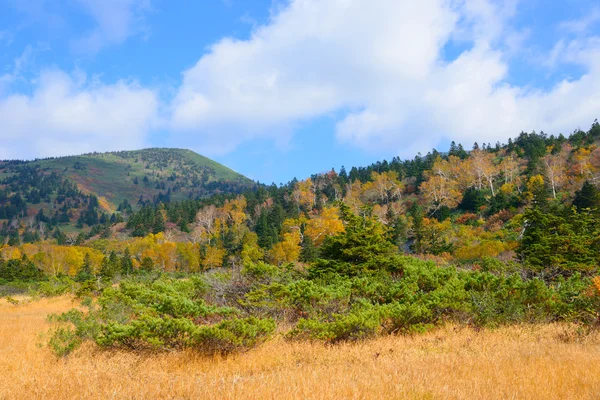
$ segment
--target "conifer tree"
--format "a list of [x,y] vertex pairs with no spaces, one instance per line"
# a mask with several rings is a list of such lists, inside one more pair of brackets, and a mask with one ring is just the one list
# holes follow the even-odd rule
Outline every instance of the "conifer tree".
[[129,247],[126,247],[123,256],[121,260],[121,273],[126,276],[127,276],[133,273],[133,261],[132,263]]
[[572,204],[579,210],[588,209],[597,210],[600,205],[600,193],[596,186],[590,183],[589,181],[585,181],[581,189],[577,192]]
[[84,259],[83,263],[76,276],[75,275],[75,280],[78,282],[82,282],[94,279],[94,275],[92,271],[91,264],[90,256],[86,253],[84,257]]

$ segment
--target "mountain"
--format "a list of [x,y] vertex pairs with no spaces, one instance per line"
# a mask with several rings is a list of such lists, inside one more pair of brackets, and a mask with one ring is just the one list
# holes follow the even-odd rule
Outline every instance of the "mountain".
[[252,181],[240,174],[208,158],[189,150],[164,148],[152,148],[143,150],[85,154],[81,156],[64,157],[42,160],[31,163],[31,165],[39,165],[42,170],[61,174],[75,183],[85,193],[91,193],[106,201],[111,208],[115,208],[126,198],[129,203],[136,204],[141,196],[148,201],[152,201],[155,197],[170,192],[172,200],[203,197],[222,192],[236,192],[251,185]]
[[105,213],[109,215],[118,210],[131,210],[140,205],[178,200],[202,198],[220,193],[237,193],[252,187],[255,183],[242,175],[212,160],[189,150],[164,148],[152,148],[142,150],[99,153],[27,161],[9,160],[0,162],[0,220],[24,219],[42,213],[42,218],[62,223],[73,222],[88,212],[90,226]]

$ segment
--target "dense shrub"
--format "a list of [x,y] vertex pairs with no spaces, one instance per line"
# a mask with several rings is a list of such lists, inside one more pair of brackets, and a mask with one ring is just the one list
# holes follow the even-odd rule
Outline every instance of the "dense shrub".
[[24,256],[20,259],[0,260],[0,282],[10,282],[14,281],[27,282],[35,282],[48,279],[47,278],[43,271],[39,268],[35,266],[33,262],[26,257],[28,256]]
[[85,340],[91,340],[106,348],[149,349],[190,348],[209,353],[224,353],[251,348],[267,338],[276,328],[273,320],[242,316],[240,310],[234,308],[210,306],[203,299],[207,289],[205,281],[197,277],[192,277],[184,280],[161,278],[151,282],[122,281],[118,287],[106,288],[95,304],[89,300],[87,312],[73,310],[52,318],[59,324],[54,333],[50,344],[57,354],[66,355]]
[[[263,285],[245,296],[245,304],[253,305],[255,311],[294,323],[298,319],[296,326],[288,336],[293,338],[332,341],[360,339],[382,333],[407,333],[418,332],[449,321],[480,326],[497,326],[502,324],[526,322],[533,323],[561,320],[596,323],[600,309],[599,297],[586,294],[586,288],[590,288],[590,280],[577,275],[548,284],[539,279],[524,279],[518,274],[460,270],[454,267],[438,267],[433,263],[402,256],[389,256],[381,265],[381,270],[376,273],[371,270],[359,275],[333,273],[323,277],[296,281],[286,285],[280,284]],[[489,269],[501,269],[498,265],[489,264]]]
[[298,340],[317,340],[331,343],[359,340],[382,334],[417,333],[448,322],[480,326],[496,326],[513,323],[536,323],[562,320],[588,324],[599,324],[600,291],[592,284],[592,280],[577,273],[548,282],[538,278],[529,279],[512,271],[513,266],[491,261],[484,261],[478,269],[462,269],[455,266],[439,267],[433,262],[392,254],[378,254],[364,259],[358,264],[332,259],[314,265],[340,263],[348,268],[315,271],[312,267],[307,270],[289,265],[278,267],[261,263],[252,263],[243,268],[186,276],[180,279],[157,275],[141,275],[120,282],[118,286],[106,286],[96,301],[87,300],[88,312],[75,310],[53,318],[59,323],[50,343],[57,354],[67,354],[88,339],[105,348],[145,349],[152,350],[191,348],[204,353],[225,353],[252,348],[268,338],[275,330],[276,320],[291,328],[284,336]]

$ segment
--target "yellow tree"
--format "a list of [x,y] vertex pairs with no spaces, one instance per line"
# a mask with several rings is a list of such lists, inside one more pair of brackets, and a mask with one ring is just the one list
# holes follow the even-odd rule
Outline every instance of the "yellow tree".
[[592,153],[596,147],[592,146],[588,148],[580,148],[575,151],[573,155],[573,159],[575,163],[577,174],[582,178],[587,178],[593,175],[591,160]]
[[463,192],[468,188],[472,186],[473,179],[469,161],[467,160],[463,160],[456,156],[450,155],[447,161],[439,160],[437,167],[434,163],[434,168],[437,168],[438,174],[442,174],[448,178],[456,181],[459,190]]
[[454,208],[459,204],[462,199],[462,195],[456,186],[452,181],[448,180],[443,177],[438,175],[435,175],[430,177],[424,182],[421,185],[420,189],[422,194],[428,205],[428,209],[435,212],[440,208],[444,206],[450,208]]
[[544,177],[538,174],[530,177],[527,183],[527,188],[526,197],[529,201],[533,200],[538,196],[543,195],[545,188],[545,184]]
[[2,259],[6,260],[15,259],[20,259],[22,256],[22,254],[18,247],[14,247],[6,245],[2,247],[1,252]]
[[428,204],[428,209],[433,212],[445,206],[451,208],[456,207],[462,199],[462,194],[458,186],[458,182],[454,179],[454,175],[450,164],[446,161],[438,157],[434,163],[432,170],[425,173],[427,180],[420,185],[420,190],[424,198]]
[[343,231],[344,227],[339,215],[339,208],[331,206],[333,207],[326,207],[319,213],[312,213],[310,219],[306,222],[304,234],[311,238],[315,245],[319,246],[327,236],[334,235]]
[[272,263],[278,265],[288,262],[293,262],[297,261],[300,255],[301,247],[301,237],[299,231],[293,231],[284,234],[282,241],[274,245],[269,252],[269,258]]
[[594,181],[599,181],[600,177],[598,174],[600,171],[600,148],[595,148],[592,152],[590,156],[590,163],[592,167],[592,171],[594,175],[592,179]]
[[177,250],[177,246],[174,242],[166,241],[158,245],[157,254],[158,256],[157,263],[162,266],[164,271],[172,272],[176,270],[177,259],[178,257]]
[[475,179],[475,185],[478,189],[482,189],[484,182],[490,189],[493,197],[495,193],[494,181],[501,171],[494,162],[494,158],[493,154],[486,151],[476,149],[471,152],[470,157],[472,167]]
[[214,232],[215,221],[218,215],[218,209],[213,205],[209,205],[202,208],[196,215],[196,223],[191,232],[191,236],[193,243],[206,242],[210,243],[212,237]]
[[292,194],[292,198],[297,206],[299,212],[302,206],[308,209],[312,209],[316,203],[316,188],[311,178],[307,178],[307,179],[303,181],[297,182],[296,186]]
[[66,251],[69,248],[65,246],[43,245],[42,250],[35,258],[37,262],[46,273],[56,276],[59,272],[65,273],[64,266],[65,265]]
[[223,207],[218,210],[218,216],[215,222],[215,226],[214,235],[220,238],[220,243],[222,246],[226,242],[233,246],[236,246],[240,244],[243,236],[248,229],[246,222],[248,217],[245,211],[247,204],[245,197],[240,195],[236,199],[226,201]]
[[371,175],[372,186],[377,195],[379,201],[383,204],[387,204],[390,202],[401,198],[402,188],[403,190],[403,184],[399,181],[397,172],[391,171],[380,173],[374,171]]
[[503,191],[506,193],[510,193],[515,187],[521,193],[522,181],[521,175],[524,167],[522,159],[516,159],[511,155],[507,155],[509,156],[504,157],[499,166],[501,172],[504,180]]
[[234,226],[238,227],[245,223],[247,216],[245,210],[247,204],[246,200],[244,196],[240,195],[235,199],[226,201],[223,207],[219,210],[221,215],[225,220],[229,222]]
[[200,258],[199,245],[188,242],[180,242],[176,243],[177,249],[177,255],[182,269],[191,272],[198,272],[200,268]]
[[566,154],[563,152],[555,154],[547,154],[544,158],[545,171],[545,175],[552,190],[553,198],[556,198],[556,193],[558,188],[562,187],[566,179]]
[[344,203],[347,204],[354,213],[357,213],[363,204],[361,197],[363,190],[361,186],[361,182],[357,180],[351,183],[347,183],[345,187],[346,191],[344,198]]
[[243,237],[242,240],[243,247],[242,248],[241,255],[242,261],[244,265],[251,263],[255,263],[264,259],[264,252],[258,244],[258,236],[256,233],[248,231]]
[[203,267],[206,269],[210,269],[215,268],[222,267],[224,258],[226,253],[224,249],[211,246],[207,246],[206,249],[203,260]]

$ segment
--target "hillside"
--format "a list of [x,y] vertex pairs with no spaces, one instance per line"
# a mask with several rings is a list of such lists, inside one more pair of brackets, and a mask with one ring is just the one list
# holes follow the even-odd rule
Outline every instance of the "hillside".
[[7,221],[37,219],[28,225],[44,222],[51,225],[80,223],[91,226],[108,218],[116,211],[130,212],[142,205],[188,199],[198,199],[220,193],[236,193],[253,186],[252,181],[224,166],[192,151],[183,149],[154,148],[143,150],[88,154],[28,161],[9,160],[0,162],[0,219]]
[[[31,165],[39,165],[44,171],[59,173],[75,183],[85,193],[90,193],[107,202],[111,210],[115,210],[124,199],[135,206],[141,197],[147,202],[153,202],[158,195],[164,197],[165,201],[204,197],[217,193],[238,191],[251,185],[251,181],[240,174],[212,160],[190,150],[163,148],[151,148],[142,150],[84,154],[86,155],[47,159],[31,163]],[[168,193],[170,198],[165,197]]]

